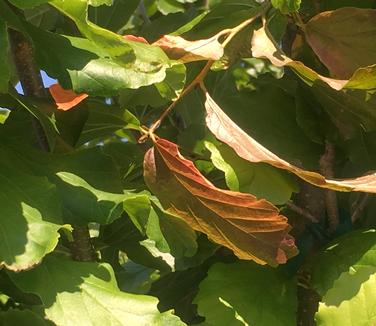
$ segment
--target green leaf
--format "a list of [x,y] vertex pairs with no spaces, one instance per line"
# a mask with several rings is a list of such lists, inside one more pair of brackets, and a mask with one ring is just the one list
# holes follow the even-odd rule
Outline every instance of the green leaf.
[[361,267],[355,271],[344,272],[340,276],[334,283],[332,288],[326,293],[319,305],[319,309],[315,316],[315,319],[318,326],[364,326],[373,325],[376,321],[375,309],[376,303],[376,267]]
[[0,312],[0,324],[3,326],[25,325],[42,326],[46,326],[50,324],[35,313],[29,310],[21,310],[11,309],[11,310]]
[[9,116],[11,112],[9,109],[4,108],[0,108],[0,124],[4,124]]
[[376,230],[371,229],[367,231],[361,230],[351,232],[333,241],[327,245],[325,249],[320,252],[317,256],[313,258],[311,263],[312,273],[312,285],[319,294],[323,296],[332,288],[342,273],[351,273],[356,271],[363,267],[376,267]]
[[343,137],[347,139],[352,138],[357,135],[360,129],[368,132],[376,130],[376,111],[374,110],[376,102],[376,96],[368,94],[366,92],[359,90],[349,90],[345,92],[339,92],[332,89],[322,82],[315,82],[311,89],[317,101],[322,107],[336,126]]
[[[9,269],[16,271],[29,268],[41,261],[43,257],[54,249],[58,242],[59,235],[58,231],[62,227],[61,210],[55,186],[49,182],[45,177],[38,177],[23,173],[20,169],[13,169],[6,166],[2,165],[0,175],[1,220],[0,225],[1,232],[0,239],[2,246],[0,246],[0,259],[1,265],[5,265]],[[7,157],[7,152],[2,151],[1,157]]]
[[8,38],[7,27],[5,23],[5,22],[0,19],[0,93],[4,93],[7,92],[9,86],[10,74],[8,55],[9,46],[8,42]]
[[163,15],[167,15],[173,13],[184,12],[184,7],[182,4],[175,0],[157,0],[157,5],[158,9]]
[[243,262],[228,264],[218,263],[211,267],[208,273],[208,277],[200,284],[199,292],[194,301],[198,306],[198,310],[199,314],[205,317],[208,324],[218,326],[241,325],[283,325],[290,326],[296,324],[296,311],[297,307],[296,296],[296,284],[295,279],[288,279],[284,276],[278,270],[257,266],[253,263]]
[[77,145],[79,146],[93,140],[98,140],[107,136],[108,137],[112,135],[117,131],[122,130],[140,130],[140,121],[129,111],[116,106],[111,106],[94,102],[90,104],[89,115],[78,140]]
[[[148,71],[147,64],[145,69],[141,68],[136,65],[110,59],[107,54],[102,48],[98,47],[92,42],[84,38],[70,37],[44,31],[29,25],[28,29],[36,48],[36,59],[40,67],[44,70],[52,77],[58,79],[62,86],[68,89],[72,89],[77,93],[87,93],[94,96],[106,96],[117,95],[120,89],[135,88],[160,82],[165,79],[167,66],[155,67]],[[152,51],[149,59],[153,60]],[[140,42],[138,46],[143,46]]]
[[[53,0],[51,4],[74,21],[82,34],[89,40],[93,42],[103,51],[110,55],[116,63],[126,68],[134,74],[133,79],[133,84],[131,88],[137,88],[143,85],[149,85],[153,83],[162,81],[165,77],[165,71],[169,64],[169,60],[163,51],[158,47],[152,46],[148,44],[126,40],[121,36],[110,31],[102,28],[94,24],[87,20],[87,13],[88,7],[86,1],[76,0],[65,1],[63,0]],[[148,79],[144,83],[143,79]]]
[[297,185],[289,175],[282,171],[265,164],[261,164],[251,163],[241,158],[228,146],[220,143],[216,144],[206,141],[205,146],[211,153],[211,159],[215,167],[225,173],[226,183],[230,190],[250,193],[254,195],[258,198],[264,198],[275,204],[284,204],[289,200],[293,192],[297,192]]
[[292,12],[298,11],[300,7],[301,1],[302,0],[272,0],[272,4],[275,8],[279,9],[282,13],[286,14]]
[[28,1],[22,0],[9,0],[12,4],[22,9],[31,8],[51,1],[53,0],[26,0]]
[[120,30],[128,21],[137,8],[139,4],[140,0],[114,0],[112,6],[104,5],[97,7],[89,7],[89,13],[88,13],[90,21],[102,27],[110,30],[116,32]]
[[146,235],[149,239],[154,241],[156,246],[161,252],[170,253],[175,257],[179,258],[185,256],[190,257],[194,255],[197,249],[196,236],[195,232],[187,225],[185,221],[176,216],[170,214],[163,210],[159,202],[156,198],[150,198],[151,196],[147,194],[136,194],[128,193],[124,203],[124,209],[130,217],[135,225],[143,235]]
[[[25,291],[37,294],[44,304],[46,317],[59,325],[112,325],[116,326],[143,325],[185,325],[178,318],[172,315],[170,311],[161,313],[157,309],[158,299],[149,296],[129,294],[120,291],[116,283],[114,273],[110,265],[94,263],[76,262],[62,256],[55,256],[51,255],[46,258],[41,265],[28,272],[15,274],[11,276],[18,286]],[[48,279],[49,285],[45,285]]]

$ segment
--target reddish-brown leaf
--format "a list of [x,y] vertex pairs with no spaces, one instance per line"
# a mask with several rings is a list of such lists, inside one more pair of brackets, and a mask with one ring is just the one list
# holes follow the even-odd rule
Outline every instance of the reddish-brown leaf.
[[376,44],[375,40],[376,30],[376,9],[366,9],[345,7],[332,11],[322,12],[312,18],[306,25],[305,29],[307,41],[323,63],[327,66],[330,71],[336,78],[347,79],[359,68],[369,66],[376,63]]
[[285,217],[279,214],[278,209],[270,203],[263,199],[259,200],[252,195],[220,189],[216,187],[199,172],[192,162],[182,157],[176,144],[160,138],[146,154],[144,161],[144,177],[148,186],[159,199],[165,209],[182,218],[194,229],[207,234],[210,239],[230,249],[241,259],[253,260],[260,264],[268,264],[274,266],[286,262],[288,258],[298,253],[293,238],[288,234],[290,227]]
[[123,37],[125,40],[132,41],[136,42],[149,44],[147,40],[146,39],[142,37],[129,34],[128,35],[124,35]]
[[339,90],[346,88],[353,89],[376,89],[376,64],[369,66],[357,69],[351,77],[350,79],[336,79],[323,76],[312,69],[304,65],[302,62],[293,60],[285,55],[282,50],[277,47],[274,41],[265,28],[264,26],[259,29],[254,31],[252,39],[252,55],[257,58],[268,58],[274,65],[279,67],[286,66],[290,67],[302,80],[309,84],[313,84],[317,80],[321,80],[328,84],[332,89]]
[[333,180],[327,179],[319,173],[307,171],[297,167],[280,158],[276,155],[264,147],[235,124],[223,111],[210,96],[207,92],[205,92],[206,98],[205,104],[206,112],[206,123],[211,132],[220,140],[233,148],[238,155],[244,159],[256,163],[263,162],[291,172],[308,182],[317,186],[338,191],[359,191],[372,193],[376,193],[376,173],[352,179]]
[[58,109],[61,110],[65,111],[69,110],[80,103],[81,102],[88,97],[88,94],[78,94],[71,90],[67,90],[62,88],[59,84],[54,84],[49,87],[50,94],[51,94],[55,101]]
[[166,35],[154,43],[152,44],[161,47],[171,59],[178,60],[185,63],[187,62],[203,60],[219,60],[223,56],[224,50],[222,46],[218,41],[220,33],[208,39],[204,39],[195,41],[189,41],[179,36]]

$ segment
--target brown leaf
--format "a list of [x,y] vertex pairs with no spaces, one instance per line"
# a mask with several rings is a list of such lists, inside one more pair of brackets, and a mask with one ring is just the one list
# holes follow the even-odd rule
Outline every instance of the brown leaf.
[[297,253],[293,238],[288,234],[290,227],[285,217],[280,215],[277,208],[265,200],[257,200],[253,195],[225,190],[217,188],[200,173],[191,161],[187,160],[179,153],[177,145],[166,140],[160,138],[146,154],[144,161],[144,176],[146,183],[159,199],[165,209],[173,214],[181,217],[194,229],[207,234],[210,239],[232,250],[241,259],[253,260],[260,264],[268,264],[274,266],[285,262],[291,257]]
[[313,17],[306,25],[305,31],[307,40],[314,51],[335,77],[345,79],[350,78],[355,71],[359,68],[371,65],[376,63],[376,44],[375,40],[376,30],[376,9],[363,9],[357,8],[345,7],[332,11],[323,12]]
[[149,44],[147,40],[145,38],[138,36],[133,35],[131,34],[127,34],[129,35],[124,35],[123,37],[125,40],[137,42],[142,43]]
[[80,103],[81,102],[88,97],[88,94],[78,94],[71,90],[67,90],[62,88],[59,84],[54,84],[49,87],[49,90],[57,105],[57,109],[65,111],[69,110]]
[[264,162],[281,169],[289,171],[306,181],[317,186],[338,191],[356,191],[376,193],[376,173],[352,179],[335,180],[327,179],[319,173],[304,170],[293,165],[282,159],[264,147],[235,124],[223,111],[210,96],[207,92],[205,92],[206,98],[205,104],[206,112],[206,123],[211,132],[220,140],[234,149],[239,156],[246,160],[256,163]]
[[376,65],[366,67],[357,69],[351,77],[350,79],[335,79],[323,76],[319,74],[312,69],[304,65],[302,62],[293,60],[285,55],[282,50],[278,48],[273,40],[264,27],[254,31],[252,41],[252,56],[258,58],[268,58],[274,65],[279,67],[286,66],[290,67],[302,80],[311,85],[317,80],[322,80],[331,87],[336,90],[340,90],[344,88],[359,89],[376,89]]
[[179,36],[166,35],[152,44],[158,46],[164,50],[168,56],[172,59],[178,60],[185,63],[188,62],[203,60],[219,60],[223,56],[224,50],[222,46],[218,41],[220,33],[208,39],[204,39],[195,41],[189,41]]

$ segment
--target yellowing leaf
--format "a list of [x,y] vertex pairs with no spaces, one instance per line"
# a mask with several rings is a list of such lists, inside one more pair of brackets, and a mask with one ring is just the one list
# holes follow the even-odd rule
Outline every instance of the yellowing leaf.
[[276,66],[280,67],[285,66],[292,68],[295,73],[304,81],[308,84],[313,84],[314,81],[319,80],[323,81],[335,90],[340,90],[345,88],[358,89],[376,89],[376,64],[362,68],[357,69],[351,77],[350,79],[335,79],[323,76],[319,74],[312,69],[304,65],[302,62],[293,60],[284,54],[282,50],[277,47],[271,36],[269,36],[264,26],[259,29],[254,31],[252,41],[252,55],[257,58],[267,58]]
[[376,44],[375,40],[376,26],[376,10],[346,7],[331,11],[323,12],[313,17],[306,25],[305,29],[307,41],[323,63],[327,66],[331,73],[338,78],[350,78],[353,73],[359,68],[371,65],[376,63]]
[[179,36],[165,35],[154,43],[152,44],[161,47],[171,59],[178,60],[182,62],[187,62],[203,60],[219,60],[223,56],[224,50],[222,45],[218,41],[220,34],[218,34],[208,39],[204,39],[195,41],[189,41]]
[[297,253],[293,238],[288,234],[290,227],[285,217],[279,214],[278,209],[266,200],[258,200],[253,195],[230,191],[217,188],[200,173],[191,161],[187,160],[179,153],[177,145],[166,140],[160,139],[155,142],[154,147],[146,153],[144,163],[144,177],[148,186],[158,197],[162,205],[167,211],[184,219],[193,229],[207,234],[210,239],[230,249],[241,259],[253,260],[260,264],[268,264],[274,266],[284,263]]
[[49,87],[49,89],[50,93],[54,99],[59,110],[67,111],[79,104],[81,102],[88,97],[88,94],[82,93],[83,94],[78,94],[71,90],[67,90],[62,88],[59,84],[54,84]]
[[352,179],[333,180],[327,179],[319,173],[304,170],[293,165],[282,159],[264,147],[235,124],[223,111],[210,96],[207,92],[205,92],[206,98],[205,104],[206,112],[206,123],[211,132],[220,140],[233,148],[238,155],[244,159],[256,163],[263,162],[291,172],[306,181],[320,187],[340,191],[358,191],[376,193],[376,173]]

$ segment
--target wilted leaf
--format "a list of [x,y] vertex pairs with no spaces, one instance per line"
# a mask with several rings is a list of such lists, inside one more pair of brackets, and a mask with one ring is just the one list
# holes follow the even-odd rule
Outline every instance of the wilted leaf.
[[293,239],[288,233],[290,228],[285,217],[280,215],[277,208],[265,200],[257,200],[253,195],[224,190],[217,188],[201,175],[193,163],[181,156],[176,145],[164,139],[159,139],[145,155],[144,168],[144,175],[146,183],[157,196],[163,207],[174,215],[180,216],[193,228],[208,235],[210,239],[231,249],[239,258],[254,260],[261,265],[267,263],[274,266],[285,262],[297,252]]
[[318,173],[304,170],[293,165],[282,159],[264,147],[241,129],[227,116],[210,96],[206,91],[206,97],[205,106],[207,114],[206,119],[206,123],[211,132],[220,140],[232,147],[239,156],[251,162],[257,163],[264,162],[279,168],[287,170],[295,174],[306,181],[320,187],[341,191],[358,191],[376,193],[376,173],[352,179],[335,180],[327,179]]
[[71,90],[67,90],[62,88],[59,84],[54,84],[49,87],[49,90],[56,103],[58,109],[65,111],[66,111],[74,107],[88,97],[88,94],[77,94]]
[[376,43],[373,38],[376,32],[376,9],[363,9],[350,7],[346,7],[332,11],[322,12],[312,18],[306,25],[305,31],[308,42],[323,63],[327,66],[330,71],[336,78],[345,79],[351,78],[354,72],[359,68],[369,66],[376,63]]
[[162,48],[171,59],[179,60],[181,62],[185,63],[193,61],[206,60],[218,60],[222,57],[224,50],[222,46],[218,41],[219,36],[218,34],[209,39],[206,39],[193,41],[189,41],[179,36],[167,35],[164,36],[153,44]]
[[208,325],[218,326],[239,325],[255,325],[268,326],[266,325],[290,326],[296,324],[296,311],[297,307],[296,296],[296,282],[294,278],[288,279],[279,271],[274,269],[262,267],[249,262],[238,262],[230,264],[216,264],[210,268],[208,275],[200,284],[199,292],[194,301],[198,306],[198,310],[199,314],[205,317]]
[[[47,257],[41,265],[28,272],[11,275],[12,279],[22,290],[36,294],[40,297],[44,305],[47,318],[59,325],[92,325],[135,326],[164,325],[178,326],[186,325],[177,317],[172,315],[170,311],[161,313],[157,309],[158,300],[152,296],[137,295],[121,292],[117,286],[114,273],[110,265],[97,263],[75,262],[63,256],[52,256]],[[49,285],[45,285],[48,279]]]
[[252,55],[257,58],[267,58],[277,67],[287,66],[291,67],[293,70],[302,80],[311,85],[315,80],[321,80],[326,83],[335,90],[340,90],[344,88],[361,89],[367,90],[368,89],[376,89],[376,65],[366,67],[357,69],[349,80],[341,79],[335,79],[323,76],[319,74],[299,61],[295,61],[285,55],[276,45],[264,27],[254,31],[252,41]]

